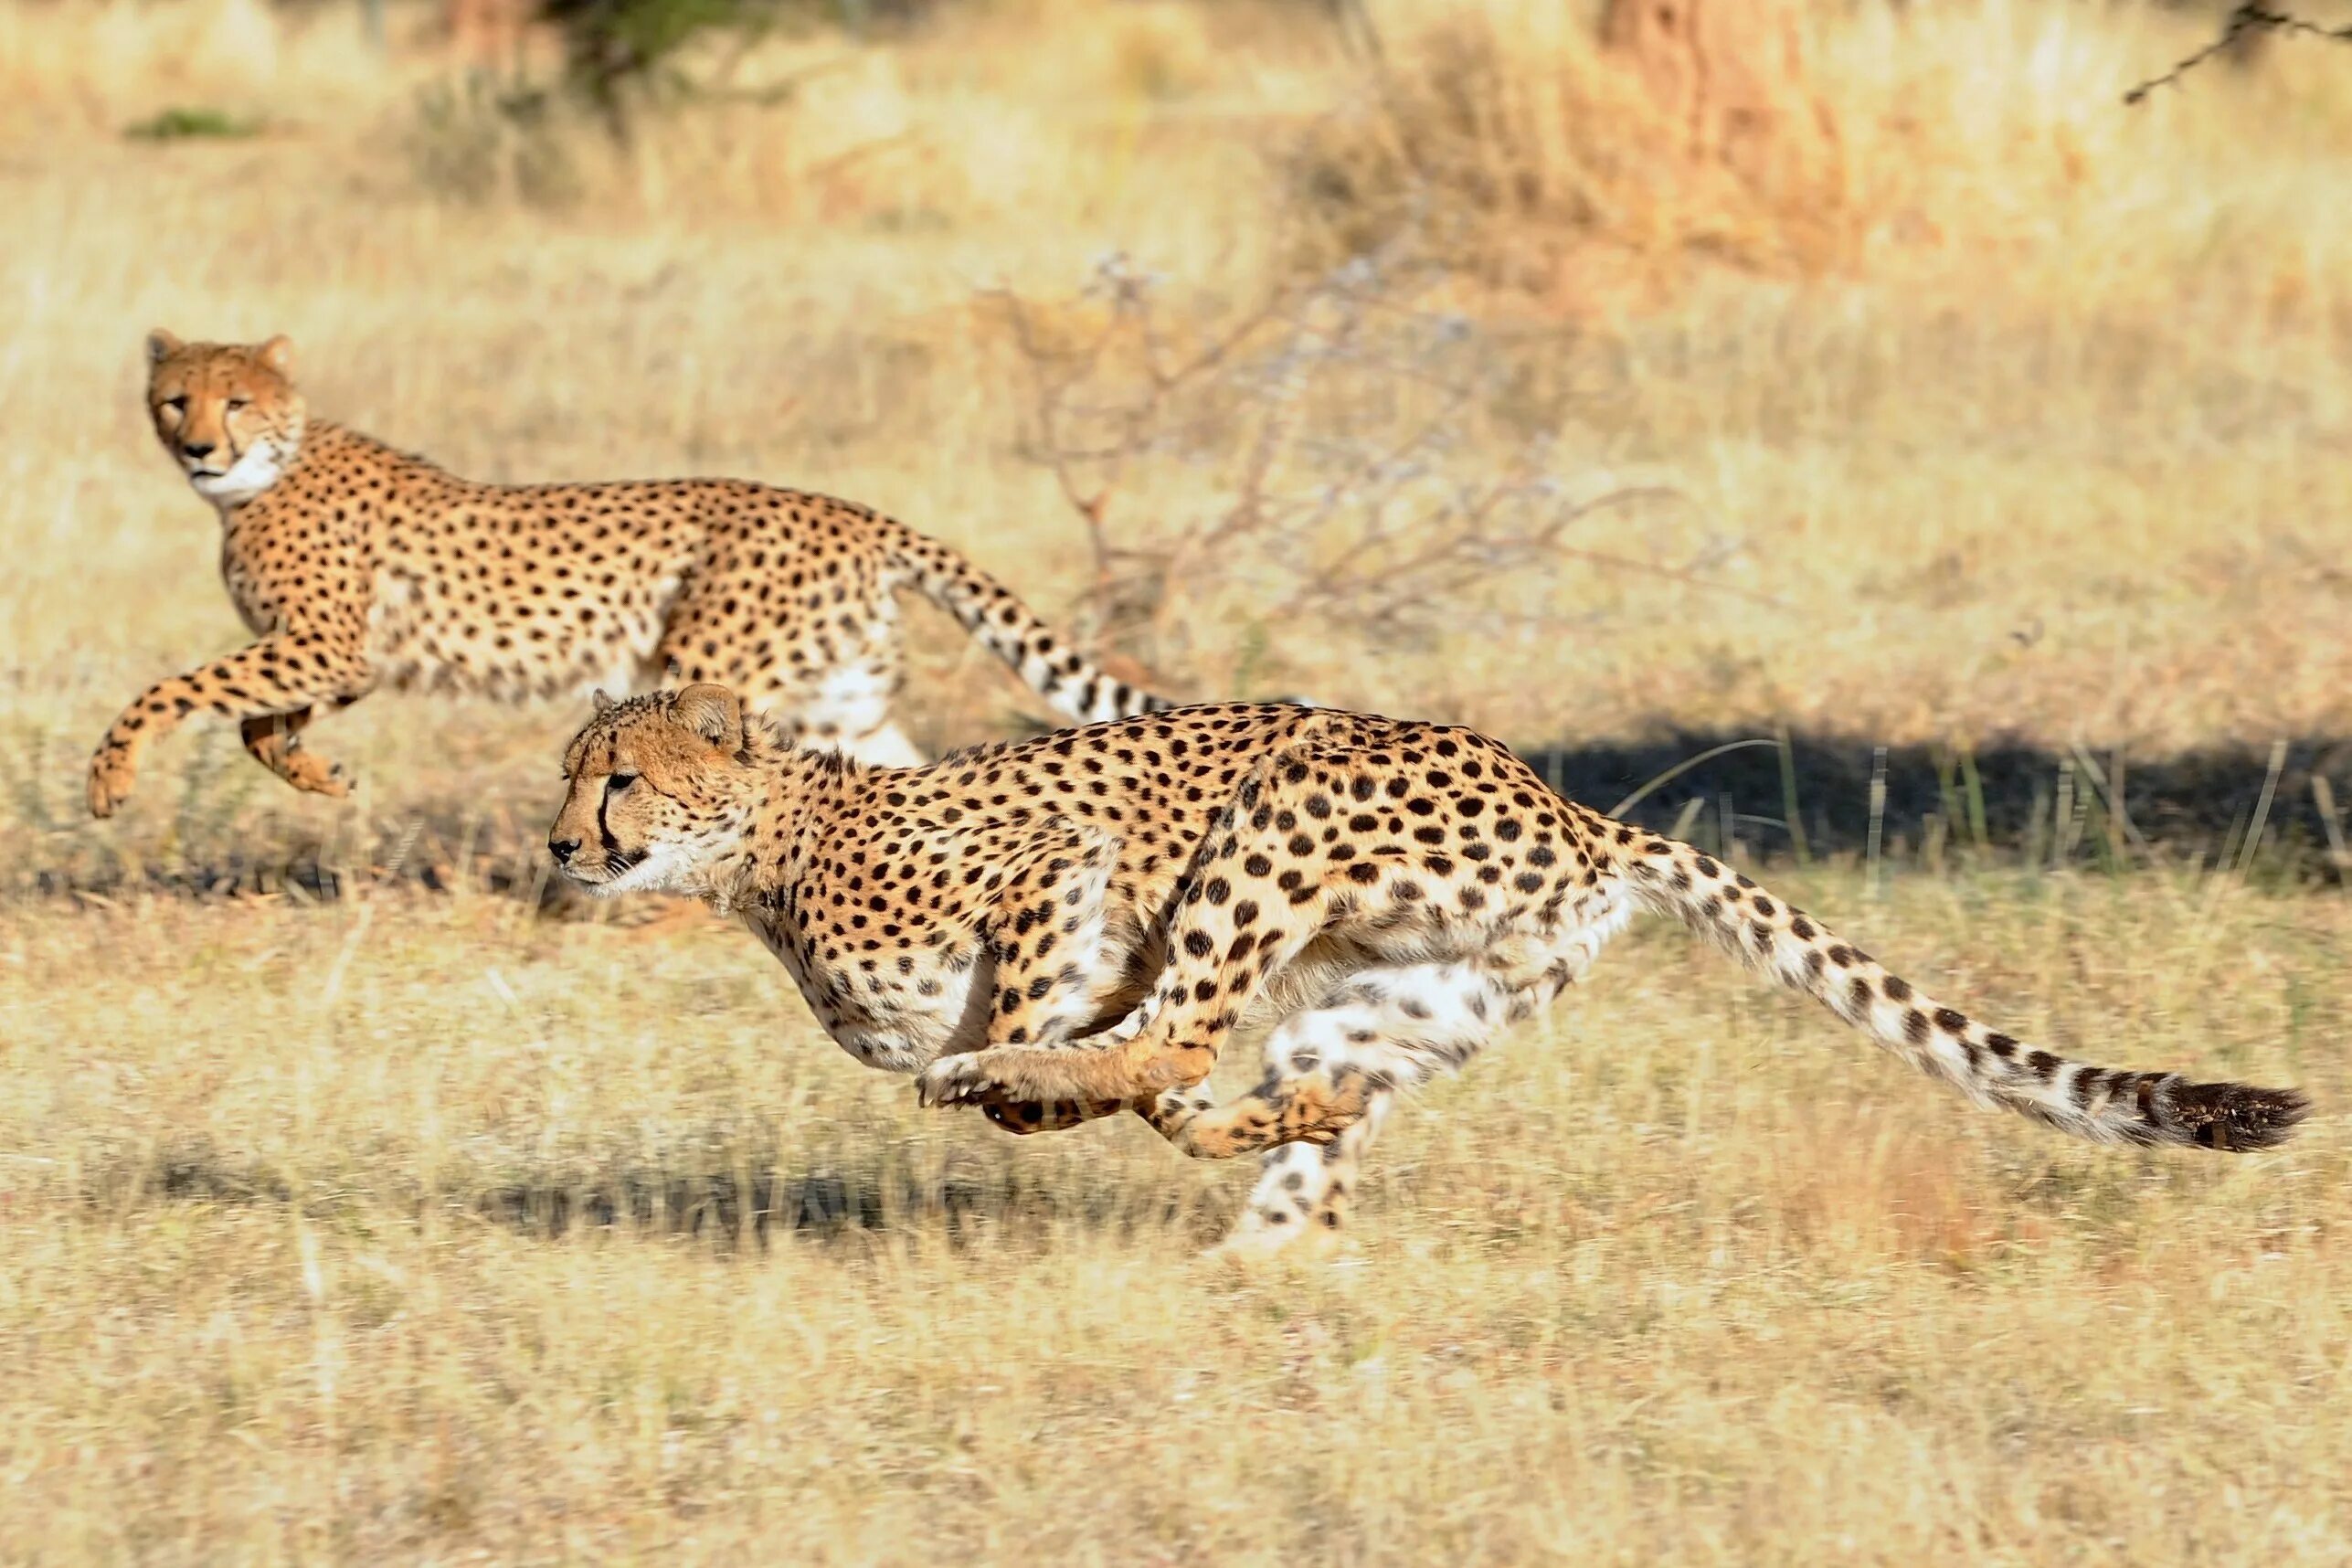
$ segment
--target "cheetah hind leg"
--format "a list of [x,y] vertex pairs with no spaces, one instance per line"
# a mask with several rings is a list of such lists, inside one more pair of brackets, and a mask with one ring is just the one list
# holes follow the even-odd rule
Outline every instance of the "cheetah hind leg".
[[1260,1176],[1228,1234],[1203,1255],[1213,1259],[1247,1261],[1305,1246],[1325,1255],[1341,1251],[1352,1244],[1346,1222],[1352,1193],[1361,1181],[1362,1157],[1395,1104],[1393,1091],[1374,1095],[1363,1116],[1333,1139],[1319,1146],[1298,1141],[1277,1146],[1264,1153]]
[[1363,1154],[1401,1092],[1466,1061],[1484,1046],[1493,1027],[1522,1012],[1535,993],[1512,978],[1460,961],[1375,968],[1355,973],[1277,1027],[1266,1042],[1268,1078],[1255,1091],[1220,1107],[1198,1088],[1164,1094],[1147,1116],[1170,1141],[1198,1159],[1264,1151],[1264,1171],[1231,1234],[1213,1255],[1251,1256],[1291,1247],[1308,1237],[1319,1249],[1337,1242]]
[[886,722],[861,735],[842,737],[838,747],[856,760],[876,767],[896,768],[924,767],[930,761],[895,722]]

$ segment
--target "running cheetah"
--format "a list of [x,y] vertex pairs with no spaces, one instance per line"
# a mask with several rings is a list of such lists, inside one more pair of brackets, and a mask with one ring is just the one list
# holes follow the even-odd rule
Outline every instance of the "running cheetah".
[[[2307,1112],[2301,1093],[2082,1065],[2034,1048],[1933,1000],[1814,920],[1703,853],[1561,800],[1508,749],[1471,730],[1319,709],[1256,705],[1186,707],[952,755],[924,769],[887,769],[773,742],[725,687],[703,684],[614,704],[606,699],[566,755],[567,792],[549,845],[567,874],[601,893],[668,889],[738,915],[785,965],[827,1032],[863,1064],[916,1075],[927,1103],[976,1103],[1001,1128],[1029,1133],[1131,1109],[1188,1154],[1212,1159],[1262,1151],[1266,1168],[1232,1244],[1252,1249],[1339,1227],[1365,1147],[1401,1091],[1463,1061],[1583,977],[1606,940],[1639,909],[1674,916],[1973,1098],[2097,1141],[2253,1150],[2278,1144]],[[1269,1073],[1256,1089],[1219,1105],[1202,1087],[1229,1036],[1263,1030]]]
[[729,680],[794,735],[888,765],[923,760],[889,716],[903,665],[895,589],[911,586],[942,607],[1060,713],[1079,722],[1156,710],[1166,704],[1102,673],[1056,638],[1013,594],[950,549],[861,505],[730,480],[500,486],[463,480],[357,432],[308,416],[284,336],[256,345],[192,344],[159,330],[149,336],[149,407],[156,436],[222,519],[222,574],[238,612],[259,640],[238,652],[151,686],[115,720],[90,763],[87,800],[94,816],[109,817],[130,794],[141,748],[199,710],[237,719],[250,755],[297,789],[337,796],[347,790],[343,770],[302,747],[302,733],[315,713],[343,708],[380,686],[479,693],[507,699],[641,684],[650,676]]

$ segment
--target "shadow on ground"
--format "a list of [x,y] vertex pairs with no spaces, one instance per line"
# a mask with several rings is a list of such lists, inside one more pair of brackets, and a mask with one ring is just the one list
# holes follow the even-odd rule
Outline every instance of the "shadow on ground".
[[2228,745],[2147,758],[2071,750],[2010,739],[1970,749],[1919,745],[1881,747],[1864,738],[1835,735],[1674,732],[1643,741],[1520,750],[1560,792],[1606,811],[1638,795],[1619,815],[1742,858],[1870,853],[1873,832],[1891,859],[1932,858],[1946,848],[1976,848],[2039,863],[2146,857],[2211,861],[2241,855],[2255,831],[2261,857],[2306,874],[2342,876],[2341,842],[2352,798],[2352,738],[2304,736],[2273,748]]
[[[1938,864],[1946,853],[1973,850],[2033,863],[2229,863],[2242,855],[2270,876],[2337,881],[2352,873],[2343,849],[2352,810],[2352,737],[2303,736],[2272,748],[2235,744],[2150,757],[2086,752],[2010,739],[1973,749],[1920,745],[1879,747],[1867,738],[1833,734],[1665,732],[1653,738],[1520,749],[1558,790],[1606,811],[1635,797],[1622,815],[1752,864],[1803,855],[1870,854]],[[289,894],[324,900],[386,882],[439,892],[462,888],[522,899],[554,916],[577,916],[591,902],[553,874],[536,834],[546,802],[509,779],[478,795],[429,797],[381,810],[368,826],[329,838],[268,813],[229,821],[183,821],[170,835],[171,854],[139,854],[110,842],[108,826],[80,822],[31,837],[19,854],[50,848],[49,863],[17,861],[16,889],[30,895],[115,897],[142,892],[204,897]]]
[[[556,1239],[577,1231],[619,1229],[699,1237],[724,1245],[763,1245],[787,1233],[837,1240],[874,1232],[938,1231],[951,1241],[970,1239],[977,1225],[991,1238],[1039,1237],[1065,1229],[1120,1234],[1172,1229],[1208,1244],[1222,1231],[1224,1205],[1202,1196],[1198,1184],[1113,1179],[1073,1183],[1056,1160],[979,1159],[962,1168],[918,1172],[890,1161],[891,1144],[880,1143],[874,1160],[805,1164],[805,1157],[764,1168],[750,1159],[681,1160],[666,1167],[619,1161],[589,1171],[534,1173],[429,1191],[380,1183],[372,1201],[418,1209],[437,1204],[536,1238]],[[83,1201],[114,1213],[148,1202],[296,1206],[323,1224],[350,1201],[347,1182],[300,1182],[200,1137],[152,1150],[94,1157],[85,1169]]]

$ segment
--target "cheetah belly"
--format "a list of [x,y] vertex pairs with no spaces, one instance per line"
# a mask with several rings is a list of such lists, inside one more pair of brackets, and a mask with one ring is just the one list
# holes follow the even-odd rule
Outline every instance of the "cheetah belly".
[[370,646],[382,683],[393,690],[462,691],[508,698],[580,695],[599,687],[626,693],[641,685],[662,633],[662,613],[675,592],[675,578],[655,582],[650,603],[632,594],[619,603],[466,603],[445,585],[394,566],[378,573],[370,616]]
[[968,966],[959,973],[928,954],[918,959],[916,972],[902,976],[895,972],[863,976],[838,968],[814,968],[802,960],[784,932],[757,919],[746,921],[769,952],[782,963],[818,1021],[834,1041],[863,1065],[891,1072],[916,1073],[949,1049],[975,1047],[985,1035],[991,991],[979,991],[980,1011],[974,1012],[976,967]]

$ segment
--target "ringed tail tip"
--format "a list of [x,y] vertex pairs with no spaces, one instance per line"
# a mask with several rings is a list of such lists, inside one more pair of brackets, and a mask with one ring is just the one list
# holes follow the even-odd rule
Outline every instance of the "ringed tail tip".
[[2299,1090],[2269,1088],[2226,1083],[2178,1085],[2168,1095],[2173,1118],[2193,1145],[2221,1151],[2250,1152],[2273,1148],[2286,1141],[2312,1110],[2308,1096]]

